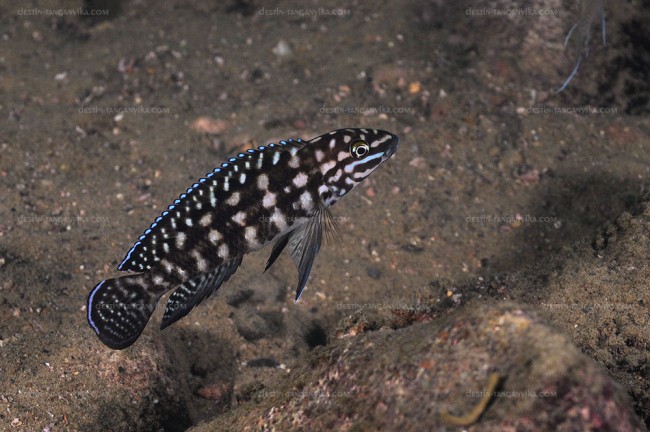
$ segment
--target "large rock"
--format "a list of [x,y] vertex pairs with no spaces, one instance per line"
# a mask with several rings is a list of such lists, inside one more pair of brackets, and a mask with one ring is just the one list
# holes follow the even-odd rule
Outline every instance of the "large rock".
[[327,347],[315,349],[306,361],[276,383],[252,394],[252,400],[225,415],[191,429],[192,432],[227,430],[437,430],[451,427],[440,418],[443,411],[459,416],[469,413],[481,400],[489,375],[497,373],[500,378],[497,389],[479,421],[470,430],[643,430],[626,393],[603,369],[576,349],[566,337],[544,324],[530,312],[515,305],[470,306],[448,319],[417,324],[398,330],[382,330],[336,340]]

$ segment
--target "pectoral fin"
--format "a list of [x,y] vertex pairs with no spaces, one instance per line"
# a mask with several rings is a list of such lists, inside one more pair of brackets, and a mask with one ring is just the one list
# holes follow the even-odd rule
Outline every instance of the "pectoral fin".
[[320,249],[322,238],[322,222],[320,217],[313,217],[306,223],[292,232],[288,239],[288,251],[292,258],[298,270],[298,283],[295,300],[297,302],[303,291],[309,276],[314,261]]
[[320,249],[324,231],[327,238],[334,240],[340,236],[340,231],[329,209],[321,202],[320,202],[314,215],[307,223],[292,232],[288,240],[288,251],[298,269],[299,275],[299,281],[296,290],[296,294],[295,301],[298,301],[305,287],[314,261]]
[[314,215],[304,224],[278,238],[274,246],[265,268],[265,272],[274,263],[282,251],[288,246],[288,252],[297,267],[299,275],[295,301],[298,301],[305,287],[315,259],[320,249],[323,237],[324,230],[326,237],[336,240],[340,235],[340,231],[329,209],[321,202],[318,205]]
[[277,240],[273,247],[272,252],[268,260],[264,271],[268,270],[273,264],[286,246],[288,242],[290,234],[294,231],[290,231],[281,237]]

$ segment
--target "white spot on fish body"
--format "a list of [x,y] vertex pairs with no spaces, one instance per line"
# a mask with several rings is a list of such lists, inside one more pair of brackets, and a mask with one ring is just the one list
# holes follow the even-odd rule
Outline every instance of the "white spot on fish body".
[[301,207],[305,210],[310,210],[313,206],[313,200],[311,194],[307,191],[305,191],[300,197],[300,203]]
[[222,237],[221,233],[219,231],[215,230],[211,230],[208,237],[211,243],[216,244]]
[[247,240],[249,247],[253,248],[257,248],[260,246],[257,237],[257,229],[254,227],[250,226],[245,229],[245,239]]
[[336,173],[332,176],[330,182],[337,183],[340,178],[343,172],[344,171],[340,168],[339,168]]
[[319,186],[318,191],[319,196],[321,196],[321,197],[325,194],[330,191],[330,188],[326,185],[322,184],[324,185]]
[[271,192],[267,192],[264,197],[263,200],[263,207],[268,208],[276,204],[276,194],[275,194]]
[[237,213],[232,217],[232,219],[233,221],[240,225],[244,225],[245,224],[246,214],[245,212],[241,211]]
[[300,165],[300,159],[297,155],[293,155],[288,164],[291,168],[298,168]]
[[323,175],[324,175],[336,165],[336,163],[335,161],[331,161],[325,163],[320,166],[320,170]]
[[173,264],[164,258],[162,261],[161,259],[161,264],[166,272],[169,274],[171,274],[174,268]]
[[238,204],[240,200],[240,193],[238,192],[236,192],[232,194],[228,200],[226,200],[226,203],[231,206],[234,206]]
[[306,174],[302,172],[299,172],[293,180],[294,185],[298,188],[304,187],[307,184],[308,178]]
[[267,175],[265,174],[260,174],[258,177],[257,181],[257,185],[259,189],[263,190],[267,190],[268,188],[269,183],[269,179]]
[[209,189],[210,199],[210,204],[214,209],[216,206],[217,202],[216,197],[214,191],[215,193],[214,187],[210,187]]
[[185,233],[181,232],[179,232],[176,237],[176,246],[178,249],[182,249],[185,241],[186,240],[186,236]]
[[207,271],[207,262],[199,252],[198,250],[195,250],[190,254],[195,258],[196,262],[196,266],[198,271],[203,272]]
[[199,222],[200,225],[205,227],[210,225],[212,221],[212,215],[211,213],[207,213],[203,216],[202,216]]
[[287,226],[285,215],[277,208],[276,207],[271,217],[271,221],[273,222],[280,232],[284,232],[286,230]]

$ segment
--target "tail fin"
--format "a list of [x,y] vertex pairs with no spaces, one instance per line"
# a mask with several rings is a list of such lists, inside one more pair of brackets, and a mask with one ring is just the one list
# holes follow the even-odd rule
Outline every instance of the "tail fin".
[[87,304],[88,322],[102,342],[112,349],[123,349],[133,344],[138,338],[144,329],[152,314],[160,297],[166,291],[160,287],[151,286],[146,275],[136,274],[112,279],[104,280],[95,286],[89,295]]

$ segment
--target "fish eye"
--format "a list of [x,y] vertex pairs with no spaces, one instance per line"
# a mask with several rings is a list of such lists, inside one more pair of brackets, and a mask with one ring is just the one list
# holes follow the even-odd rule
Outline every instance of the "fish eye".
[[365,141],[361,140],[358,140],[351,143],[350,152],[352,156],[356,159],[358,159],[366,155],[369,151],[369,146]]

